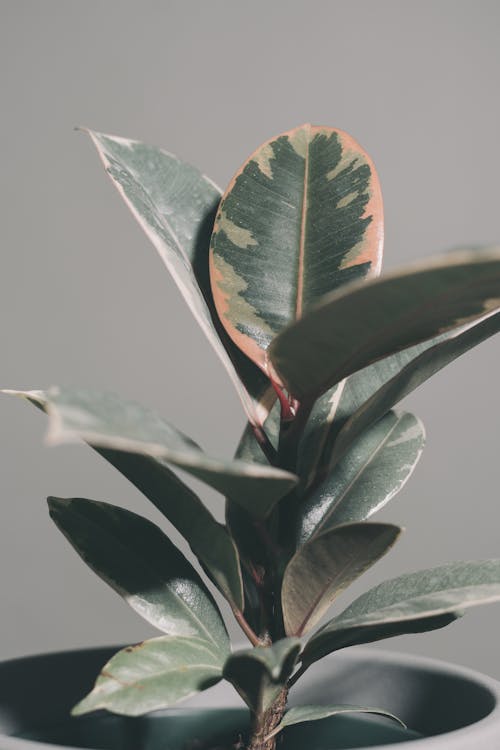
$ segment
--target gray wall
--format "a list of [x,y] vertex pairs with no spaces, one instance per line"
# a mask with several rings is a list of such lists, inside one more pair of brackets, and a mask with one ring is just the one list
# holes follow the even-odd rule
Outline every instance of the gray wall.
[[[1,234],[0,319],[1,383],[7,387],[41,387],[58,382],[113,390],[152,406],[215,453],[230,455],[244,420],[232,386],[148,242],[105,177],[89,141],[72,127],[80,124],[162,145],[196,164],[223,186],[254,147],[270,136],[307,120],[348,130],[369,150],[378,166],[384,193],[387,227],[386,268],[457,245],[500,241],[498,210],[500,161],[499,48],[500,5],[494,0],[291,2],[216,0],[210,2],[30,0],[4,0],[0,5],[1,147]],[[140,640],[153,632],[86,569],[48,519],[44,498],[49,494],[90,497],[123,504],[159,520],[146,501],[85,447],[46,448],[43,444],[44,417],[23,403],[3,397],[0,403],[2,515],[0,525],[0,574],[1,622],[0,657],[80,645]],[[454,559],[500,557],[500,516],[498,443],[500,340],[492,340],[448,369],[407,400],[429,430],[426,452],[409,485],[382,515],[408,528],[402,543],[356,587],[356,592],[385,577]],[[444,631],[389,641],[392,647],[462,662],[500,677],[499,605],[473,613]],[[221,499],[211,495],[212,506],[221,512]]]

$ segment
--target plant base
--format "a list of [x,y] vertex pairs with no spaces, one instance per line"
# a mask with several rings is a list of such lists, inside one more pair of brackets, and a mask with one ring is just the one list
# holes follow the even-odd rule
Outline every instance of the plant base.
[[[98,670],[116,649],[88,649],[24,658],[0,664],[0,747],[5,750],[41,750],[40,742],[67,748],[91,748],[95,750],[232,750],[248,740],[249,718],[247,710],[238,707],[238,697],[230,686],[221,684],[191,702],[192,708],[181,708],[136,719],[114,716],[104,712],[75,719],[68,718],[70,709],[91,686]],[[399,715],[424,738],[417,743],[419,750],[469,750],[476,747],[486,750],[498,750],[500,739],[500,683],[473,672],[437,662],[373,649],[356,648],[326,659],[317,670],[312,670],[292,693],[291,703],[342,702],[381,706]],[[279,744],[280,750],[337,750],[351,748],[387,747],[411,739],[403,730],[377,718],[351,715],[290,727]]]

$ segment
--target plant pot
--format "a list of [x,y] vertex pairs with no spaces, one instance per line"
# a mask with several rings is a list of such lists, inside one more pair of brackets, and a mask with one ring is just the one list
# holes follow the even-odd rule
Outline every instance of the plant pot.
[[[500,746],[500,683],[477,672],[436,661],[372,649],[357,648],[341,652],[325,660],[306,675],[291,696],[291,703],[344,703],[380,706],[400,716],[413,731],[408,733],[383,719],[351,715],[291,727],[283,734],[282,750],[338,750],[342,748],[400,748],[419,736],[418,750],[498,750]],[[43,750],[80,747],[95,750],[184,750],[204,747],[196,741],[206,741],[205,747],[212,748],[223,742],[235,742],[238,731],[245,732],[248,716],[233,688],[223,683],[184,704],[183,708],[160,712],[136,719],[115,716],[104,712],[78,718],[69,718],[69,710],[91,686],[99,669],[117,648],[72,651],[16,659],[0,664],[0,750]]]

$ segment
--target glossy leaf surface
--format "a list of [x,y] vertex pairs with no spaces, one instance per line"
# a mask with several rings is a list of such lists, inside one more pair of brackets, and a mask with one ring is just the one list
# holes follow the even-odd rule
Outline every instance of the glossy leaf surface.
[[162,459],[183,469],[225,495],[233,497],[256,517],[265,517],[276,503],[296,484],[296,478],[293,474],[267,466],[260,466],[243,461],[218,459],[205,454],[196,443],[149,410],[133,402],[127,402],[112,394],[57,387],[46,391],[10,392],[22,396],[43,406],[49,417],[48,440],[52,445],[82,439],[94,447],[125,451]]
[[217,321],[210,288],[208,265],[209,244],[215,215],[220,199],[220,191],[211,180],[194,168],[166,151],[129,139],[88,131],[113,183],[136,219],[155,247],[196,319],[222,362],[239,394],[251,422],[260,423],[265,417],[269,403],[268,380],[238,350]]
[[285,685],[292,673],[296,664],[301,645],[299,640],[295,638],[285,638],[268,647],[257,647],[233,653],[227,660],[224,666],[223,673],[224,678],[231,682],[252,712],[258,714],[270,707]]
[[149,499],[183,536],[211,579],[233,608],[243,610],[243,593],[239,557],[234,542],[223,525],[219,524],[194,492],[190,489],[171,471],[164,460],[143,455],[128,452],[96,448],[97,452],[109,462],[139,489]]
[[337,596],[387,552],[394,544],[401,532],[399,527],[387,524],[371,523],[354,523],[337,527],[316,536],[298,550],[289,563],[284,574],[282,590],[282,605],[285,628],[287,635],[301,636],[313,628],[327,611]]
[[331,128],[304,125],[270,140],[255,151],[234,177],[223,197],[217,215],[211,244],[210,267],[213,295],[220,319],[234,342],[266,372],[267,368],[265,352],[271,340],[285,327],[302,316],[325,294],[352,280],[379,272],[381,260],[383,236],[382,200],[377,176],[372,162],[360,146],[347,134]]
[[385,505],[401,490],[413,471],[421,455],[425,440],[423,424],[413,414],[389,412],[362,434],[349,451],[320,486],[310,494],[300,506],[299,515],[298,542],[303,543],[315,535],[340,524],[366,520]]
[[222,674],[222,661],[220,652],[211,648],[206,640],[191,637],[165,636],[148,640],[121,650],[104,666],[93,689],[72,711],[73,715],[79,715],[100,709],[105,709],[117,714],[136,716],[168,707],[201,691],[220,681]]
[[317,397],[347,376],[375,361],[464,324],[500,307],[500,248],[457,251],[363,283],[357,282],[324,298],[315,308],[276,337],[268,350],[273,365],[290,392],[298,399]]
[[391,713],[382,709],[367,707],[363,707],[352,705],[301,705],[289,709],[284,715],[281,721],[267,737],[271,738],[287,727],[296,724],[306,722],[321,720],[336,715],[348,713],[367,713],[379,715],[395,721],[405,728],[407,727],[400,719]]
[[230,649],[226,630],[214,600],[194,568],[156,525],[136,514],[109,504],[80,498],[64,499],[51,497],[49,501],[50,516],[88,566],[116,591],[145,619],[160,630],[168,634],[203,639],[212,650],[224,654]]
[[500,600],[500,559],[487,561],[450,563],[437,568],[410,573],[382,583],[359,597],[344,611],[318,631],[306,645],[302,659],[306,665],[331,652],[347,646],[365,643],[407,633],[420,632],[442,627],[457,618],[468,608]]
[[[500,313],[495,313],[487,318],[450,337],[440,341],[427,348],[412,359],[370,396],[352,415],[342,428],[337,438],[334,451],[334,461],[341,457],[357,437],[394,405],[447,365],[474,347],[500,331]],[[366,372],[365,377],[370,378],[370,373]]]

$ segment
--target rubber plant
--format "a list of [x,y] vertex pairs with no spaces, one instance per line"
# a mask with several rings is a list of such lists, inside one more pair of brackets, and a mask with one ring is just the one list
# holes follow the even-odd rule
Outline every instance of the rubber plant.
[[[403,634],[442,628],[470,607],[500,599],[500,560],[455,563],[400,576],[375,586],[321,624],[337,595],[391,549],[401,533],[399,526],[370,520],[401,490],[419,460],[424,444],[424,428],[417,416],[393,409],[403,397],[444,366],[500,329],[500,248],[465,248],[380,276],[383,239],[382,199],[378,179],[370,157],[349,135],[337,129],[305,125],[275,137],[256,150],[237,172],[223,196],[209,178],[169,153],[132,140],[89,132],[110,177],[156,248],[237,389],[248,421],[233,460],[214,458],[176,428],[143,407],[108,394],[56,387],[43,391],[16,392],[48,413],[50,443],[82,439],[131,481],[184,537],[210,583],[224,596],[251,647],[231,652],[226,626],[207,582],[156,525],[140,516],[109,504],[81,498],[49,498],[50,516],[87,564],[163,635],[120,651],[104,666],[91,693],[73,709],[76,716],[99,709],[132,716],[167,707],[224,679],[232,683],[251,711],[250,750],[272,750],[283,727],[347,711],[386,713],[383,708],[356,706],[304,706],[287,709],[288,691],[313,663],[338,649]],[[226,499],[226,524],[218,523],[193,491],[173,471],[178,467],[221,493]]]

